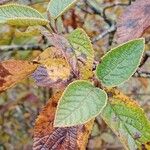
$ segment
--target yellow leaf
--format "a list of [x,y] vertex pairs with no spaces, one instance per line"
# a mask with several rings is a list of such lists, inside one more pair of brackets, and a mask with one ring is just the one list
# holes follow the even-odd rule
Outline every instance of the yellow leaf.
[[[71,70],[70,66],[66,60],[62,55],[61,52],[56,49],[57,48],[52,47],[47,49],[42,53],[41,53],[39,57],[34,60],[35,61],[41,64],[41,65],[33,74],[33,76],[36,81],[37,85],[42,86],[48,86],[48,87],[56,85],[66,81],[70,79],[71,75]],[[39,81],[39,77],[40,75],[40,79]],[[42,77],[43,75],[43,79]]]

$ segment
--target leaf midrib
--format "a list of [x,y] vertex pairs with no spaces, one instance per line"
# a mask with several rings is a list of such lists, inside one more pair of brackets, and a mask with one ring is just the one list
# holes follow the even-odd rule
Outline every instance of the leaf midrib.
[[[107,73],[104,77],[100,78],[103,80],[104,79],[112,73],[118,66],[126,60],[126,56],[122,61],[121,59],[119,63],[118,61],[118,64],[114,66],[115,67],[111,69],[108,74]],[[131,53],[127,53],[128,55],[128,56],[132,54],[133,52],[132,50]]]
[[[78,107],[74,108],[70,114],[69,116],[68,114],[68,116],[63,119],[65,119],[69,118],[74,112],[76,109],[77,111],[79,107],[80,109],[79,105],[80,107],[82,103],[83,104],[85,101],[86,97],[82,99],[78,106]],[[87,95],[87,96],[92,92],[95,90],[92,88],[91,88],[88,94]]]
[[[135,142],[135,143],[137,146],[138,148],[138,146],[135,139],[134,138],[128,129],[127,125],[126,127],[126,122],[123,120],[121,118],[111,104],[110,105],[111,109],[112,109],[118,118],[119,118],[120,122],[122,122],[123,125],[128,132],[129,134]],[[138,130],[138,129],[134,127],[134,126],[130,124],[132,127]],[[141,143],[138,139],[137,141],[139,141]],[[117,130],[117,132],[118,132],[118,131]]]

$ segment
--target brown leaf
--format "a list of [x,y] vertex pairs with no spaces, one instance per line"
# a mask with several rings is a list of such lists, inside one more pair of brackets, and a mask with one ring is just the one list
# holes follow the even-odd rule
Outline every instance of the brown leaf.
[[29,75],[36,69],[37,65],[29,62],[27,61],[13,60],[10,60],[6,61],[0,62],[0,92],[1,92],[9,88],[18,82],[22,80]]
[[38,117],[36,121],[35,127],[34,130],[34,139],[33,150],[42,150],[40,149],[49,150],[84,150],[86,149],[86,145],[88,141],[88,138],[93,126],[93,121],[88,122],[87,124],[73,127],[63,128],[54,128],[53,125],[55,113],[57,105],[57,103],[62,93],[63,92],[55,94],[56,95],[51,98]]
[[127,7],[127,8],[122,15],[121,14],[119,21],[118,19],[117,30],[117,34],[118,38],[117,39],[118,43],[122,43],[132,39],[141,37],[146,29],[150,26],[150,0],[137,0],[130,5],[132,6]]

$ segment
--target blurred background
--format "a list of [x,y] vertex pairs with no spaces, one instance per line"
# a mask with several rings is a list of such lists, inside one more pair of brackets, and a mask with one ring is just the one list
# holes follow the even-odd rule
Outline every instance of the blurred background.
[[[33,129],[35,120],[40,111],[51,96],[53,90],[36,86],[32,79],[28,78],[0,95],[0,150],[32,150]],[[97,60],[107,52],[110,48],[116,44],[115,40],[116,24],[118,18],[126,7],[130,5],[132,0],[80,0],[72,9],[67,12],[59,19],[58,31],[65,34],[70,32],[79,26],[85,30],[92,40]],[[37,27],[17,28],[6,25],[0,25],[0,61],[11,59],[28,60],[33,60],[37,56],[45,49],[49,46],[49,44],[45,37],[40,35]],[[87,150],[122,150],[123,148],[121,144],[113,133],[101,119],[97,117],[95,122],[94,127],[87,146]],[[138,101],[150,120],[150,73],[141,78],[133,77],[127,82],[118,88],[127,95]],[[13,2],[28,5],[38,10],[46,16],[46,8],[49,0],[0,0],[0,4],[4,4],[6,2]],[[150,60],[149,57],[141,68],[142,71],[150,72]],[[150,30],[147,30],[144,36],[146,37],[146,51],[150,50],[150,46],[149,42],[150,36]]]

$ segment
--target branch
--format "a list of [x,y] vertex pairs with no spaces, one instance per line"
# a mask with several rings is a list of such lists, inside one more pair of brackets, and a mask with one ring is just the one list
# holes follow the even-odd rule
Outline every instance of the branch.
[[92,39],[92,43],[94,43],[105,37],[107,35],[111,33],[112,32],[116,31],[116,27],[117,26],[113,25],[111,27],[97,36]]
[[149,57],[150,57],[150,50],[149,50],[144,53]]
[[131,1],[127,2],[129,3],[115,3],[111,5],[107,6],[103,9],[103,16],[106,16],[106,10],[112,8],[112,7],[121,6],[129,6],[131,3]]
[[5,46],[0,46],[0,52],[5,52],[19,50],[23,51],[28,50],[38,50],[43,51],[44,50],[46,46],[39,44],[35,45],[11,45],[7,46],[3,45]]
[[150,51],[146,51],[144,56],[143,57],[143,58],[139,67],[141,68],[143,65],[144,67],[144,65],[150,56]]
[[146,71],[138,71],[132,76],[135,77],[139,77],[146,78],[150,78],[150,72]]
[[[95,14],[102,16],[102,14],[101,10],[96,9],[88,0],[84,0],[84,2],[93,12]],[[96,0],[95,2],[97,3]]]

